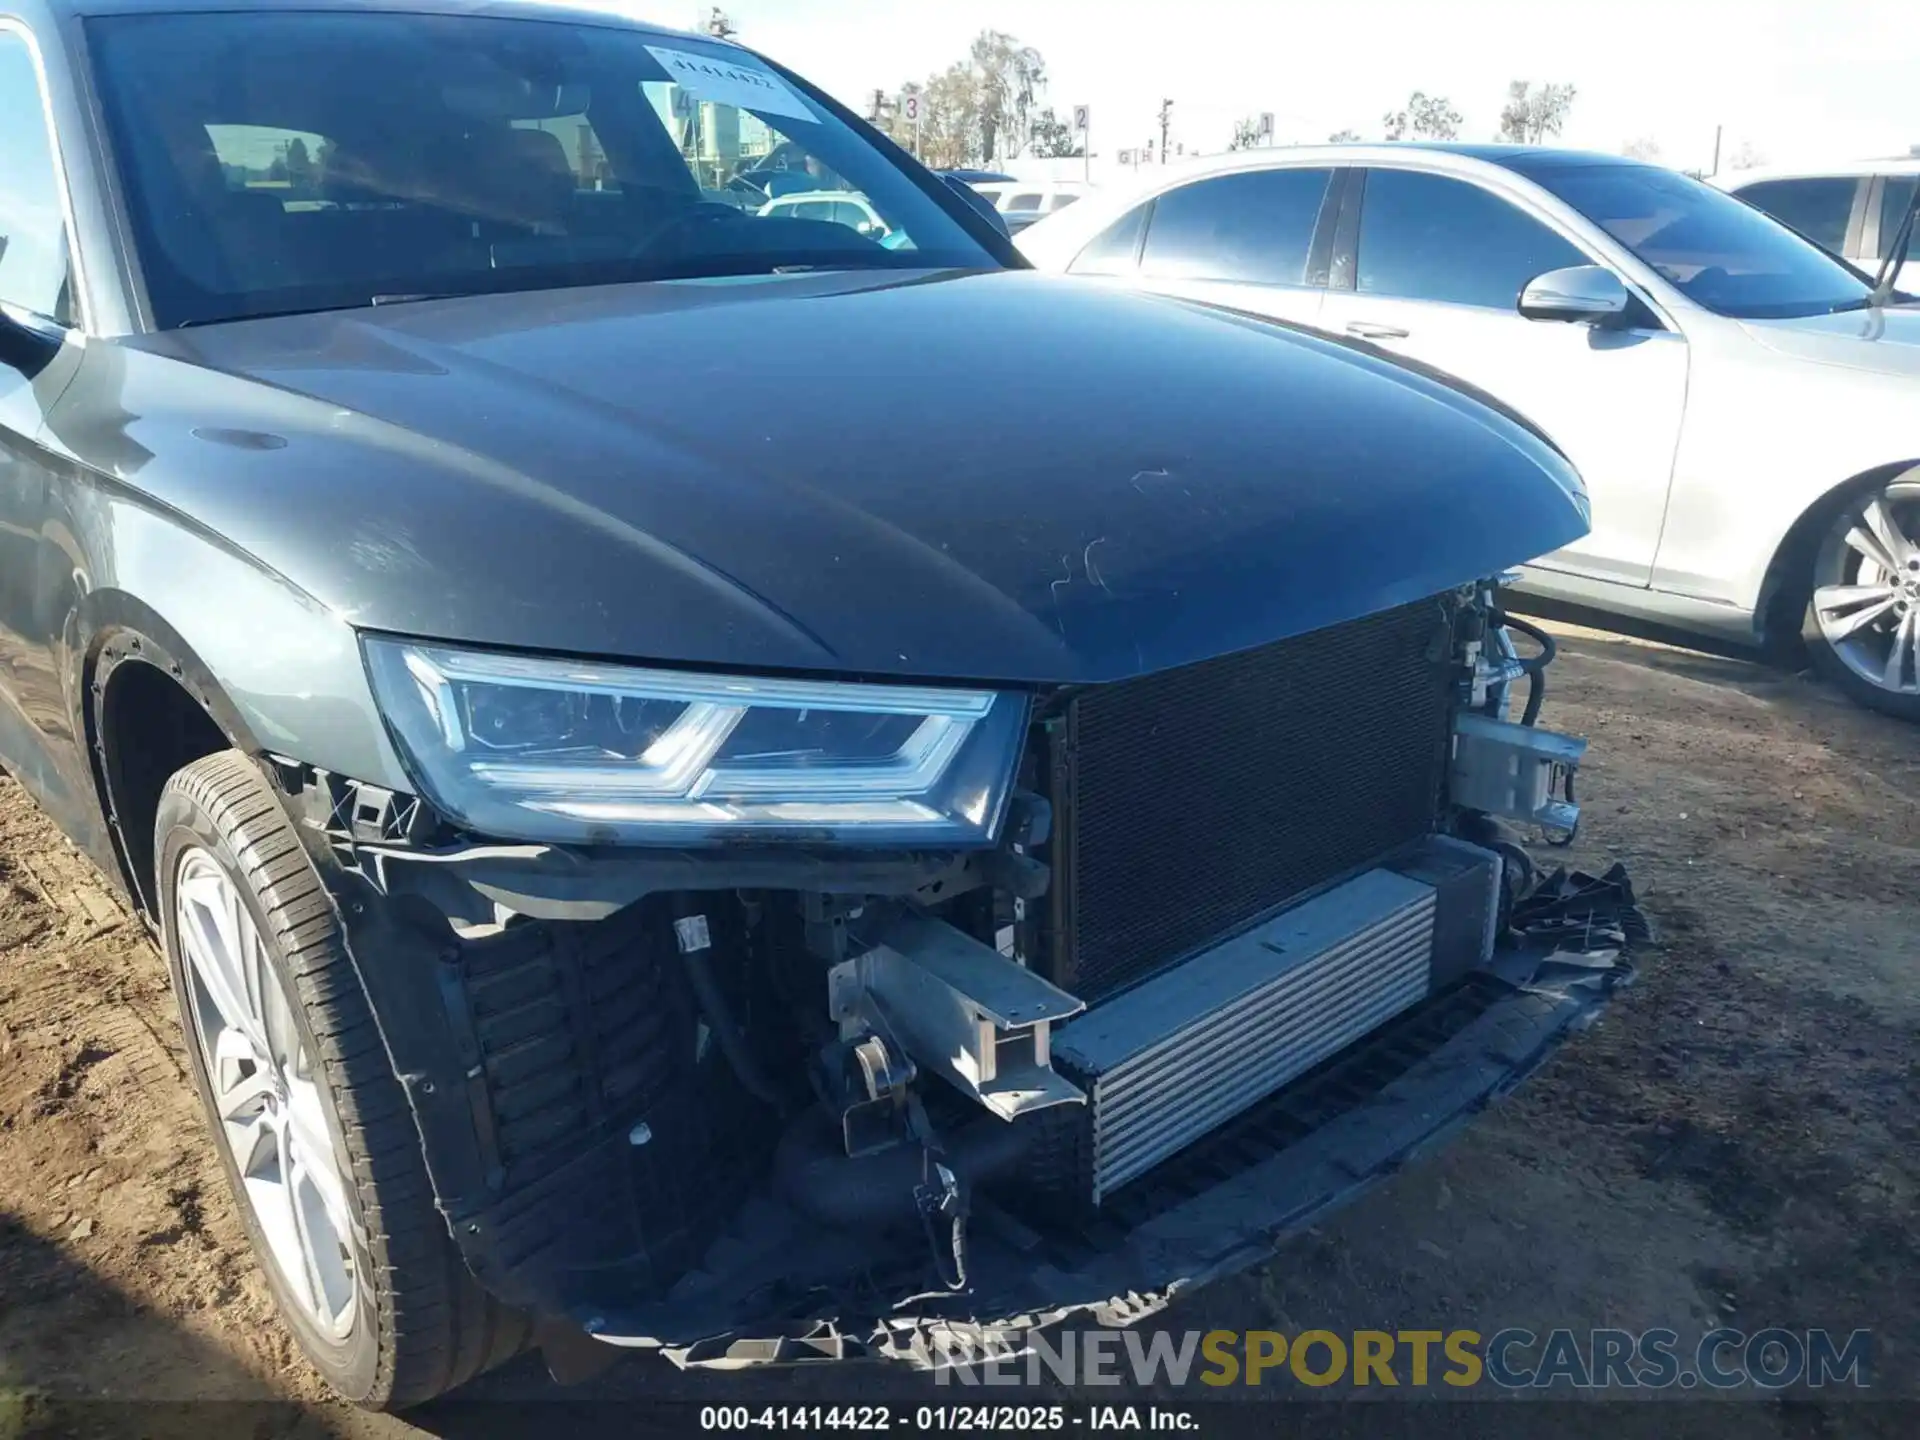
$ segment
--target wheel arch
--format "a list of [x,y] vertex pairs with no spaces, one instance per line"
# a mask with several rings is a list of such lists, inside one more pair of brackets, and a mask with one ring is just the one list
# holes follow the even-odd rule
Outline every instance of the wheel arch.
[[230,747],[257,758],[265,750],[240,711],[191,644],[164,617],[136,597],[121,591],[95,591],[86,596],[88,638],[81,655],[81,718],[99,810],[105,820],[125,892],[150,920],[154,917],[153,826],[161,789],[176,770],[207,754]]
[[1920,456],[1879,465],[1855,474],[1831,486],[1802,511],[1775,548],[1764,573],[1755,608],[1755,621],[1761,640],[1770,649],[1799,634],[1806,597],[1799,593],[1799,572],[1808,562],[1838,508],[1854,495],[1866,489],[1898,479],[1910,479],[1920,484]]

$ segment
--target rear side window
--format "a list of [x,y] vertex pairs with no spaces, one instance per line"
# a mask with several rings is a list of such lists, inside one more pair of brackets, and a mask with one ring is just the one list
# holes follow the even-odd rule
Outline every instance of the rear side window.
[[1315,228],[1332,173],[1329,169],[1281,169],[1217,176],[1162,194],[1155,205],[1141,260],[1141,273],[1154,278],[1293,285],[1303,284]]
[[1549,270],[1592,263],[1571,243],[1503,199],[1466,181],[1411,171],[1375,169],[1366,178],[1357,257],[1357,289],[1363,293],[1513,310],[1527,281]]
[[1081,197],[1075,192],[1055,193],[1049,204],[1049,212],[1061,210],[1076,202]]
[[1040,208],[1043,196],[1036,192],[1021,192],[1005,198],[1001,208],[1006,211],[1025,210],[1034,210]]
[[[1907,211],[1913,200],[1915,190],[1920,184],[1920,177],[1888,177],[1885,182],[1882,193],[1878,247],[1873,254],[1882,259],[1890,254]],[[1920,259],[1920,235],[1916,235],[1910,253]]]
[[333,148],[332,140],[317,134],[274,126],[213,124],[202,127],[218,163],[228,192],[256,191],[287,205],[320,200],[319,180]]
[[1133,209],[1112,224],[1081,251],[1068,267],[1070,273],[1094,275],[1113,275],[1130,273],[1134,270],[1141,236],[1152,204],[1150,202]]
[[70,324],[67,242],[56,168],[37,73],[28,44],[17,32],[0,30],[0,302]]
[[1771,215],[1834,254],[1844,253],[1847,231],[1860,181],[1854,177],[1820,177],[1758,182],[1738,190],[1739,197]]

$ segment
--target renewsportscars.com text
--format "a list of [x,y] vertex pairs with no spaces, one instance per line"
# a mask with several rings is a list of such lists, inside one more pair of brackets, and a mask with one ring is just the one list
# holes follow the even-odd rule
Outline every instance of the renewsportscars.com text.
[[1462,1389],[1490,1385],[1508,1389],[1688,1390],[1783,1389],[1791,1386],[1867,1388],[1871,1384],[1872,1333],[1774,1327],[1748,1332],[1722,1327],[1686,1339],[1674,1329],[1535,1330],[1511,1327],[1487,1333],[1468,1329],[1249,1331],[1091,1331],[991,1336],[983,1348],[938,1336],[930,1349],[937,1383],[960,1386],[1197,1384],[1212,1387],[1279,1385]]

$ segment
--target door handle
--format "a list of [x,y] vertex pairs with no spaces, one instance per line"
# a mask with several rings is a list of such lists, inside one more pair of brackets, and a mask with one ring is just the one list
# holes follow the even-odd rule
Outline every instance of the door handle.
[[1364,321],[1354,321],[1348,323],[1345,327],[1347,333],[1357,337],[1371,339],[1399,339],[1408,338],[1410,333],[1407,329],[1379,323]]

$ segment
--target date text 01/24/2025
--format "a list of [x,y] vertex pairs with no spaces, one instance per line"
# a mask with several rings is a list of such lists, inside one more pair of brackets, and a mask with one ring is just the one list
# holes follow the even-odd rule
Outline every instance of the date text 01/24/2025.
[[1199,1427],[1191,1411],[1172,1407],[1121,1405],[1070,1407],[1059,1405],[959,1405],[918,1406],[910,1412],[883,1405],[705,1406],[700,1413],[701,1431],[789,1431],[812,1433],[827,1430],[915,1433],[964,1432],[1030,1432],[1063,1430],[1193,1432]]

